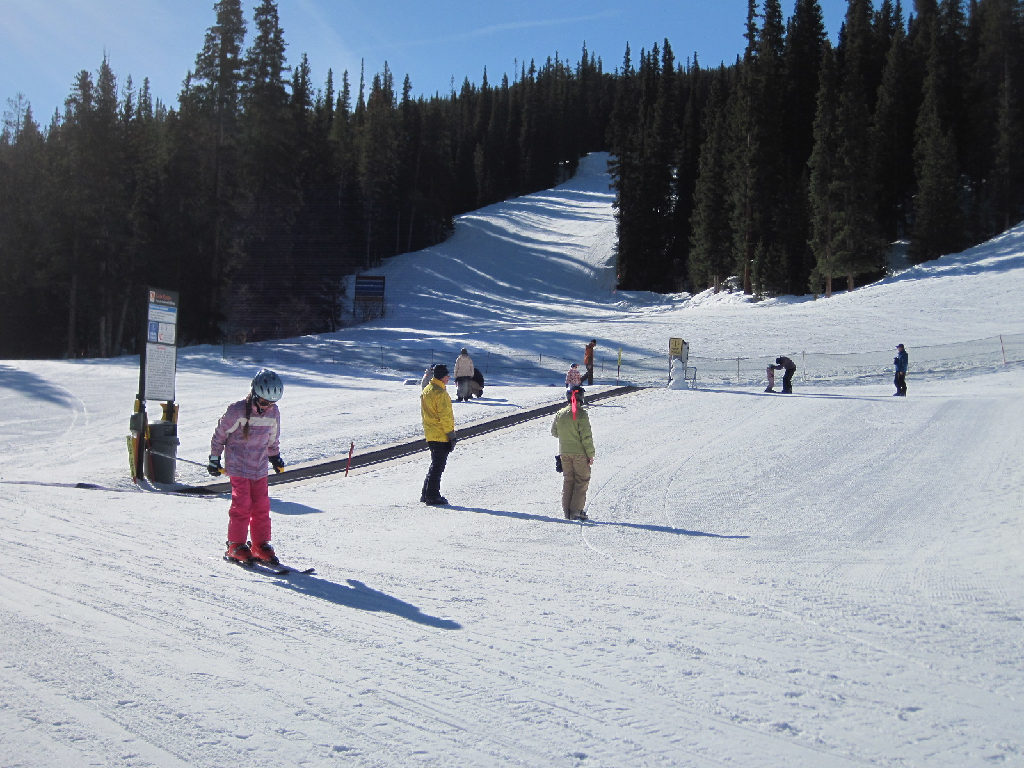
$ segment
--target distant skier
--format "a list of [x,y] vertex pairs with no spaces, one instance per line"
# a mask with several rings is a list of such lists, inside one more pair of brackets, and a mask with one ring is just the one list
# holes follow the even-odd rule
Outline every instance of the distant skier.
[[421,391],[421,416],[426,441],[431,454],[431,462],[422,489],[420,501],[431,506],[447,505],[449,501],[440,494],[441,479],[448,457],[456,442],[452,401],[446,390],[449,379],[449,372],[445,364],[434,365],[432,381]]
[[906,396],[907,391],[906,378],[909,362],[909,358],[904,346],[901,342],[897,347],[898,353],[894,358],[894,364],[895,370],[894,383],[896,390],[893,396]]
[[582,384],[582,376],[577,363],[572,363],[565,376],[565,384],[566,390],[570,390],[575,387],[580,387]]
[[783,383],[781,392],[784,394],[792,394],[792,380],[797,368],[795,364],[789,357],[781,356],[776,359],[775,370],[785,370],[783,377]]
[[586,500],[595,454],[593,438],[589,417],[582,403],[585,393],[582,387],[576,387],[567,391],[568,404],[556,413],[551,428],[551,434],[559,439],[559,455],[563,477],[562,498],[562,509],[566,519],[585,521],[589,519],[585,512]]
[[474,372],[470,382],[470,396],[482,397],[485,381],[482,373],[479,368],[474,368]]
[[593,385],[594,371],[594,350],[597,345],[596,339],[592,339],[585,347],[583,363],[587,371],[583,377],[588,387]]
[[454,371],[457,387],[457,401],[469,401],[471,397],[470,386],[475,369],[473,362],[466,348],[462,348],[460,354],[455,362]]
[[[224,469],[229,477],[232,491],[225,558],[251,564],[253,559],[273,565],[279,565],[271,540],[270,503],[268,489],[268,463],[281,473],[285,465],[280,455],[280,412],[277,404],[283,393],[283,382],[273,370],[261,369],[252,380],[250,393],[243,399],[230,405],[219,421],[213,434],[207,469],[211,476],[219,477]],[[221,453],[225,453],[225,467],[221,463]],[[246,535],[251,533],[251,543]]]

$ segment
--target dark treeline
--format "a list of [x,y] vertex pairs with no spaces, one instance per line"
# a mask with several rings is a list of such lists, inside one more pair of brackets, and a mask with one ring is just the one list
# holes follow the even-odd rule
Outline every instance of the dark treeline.
[[727,277],[737,276],[744,291],[762,296],[809,291],[830,296],[837,277],[849,288],[882,275],[889,243],[906,239],[910,262],[919,263],[978,242],[1024,217],[1024,103],[1024,21],[1021,0],[916,0],[907,24],[901,3],[884,0],[876,10],[870,0],[850,0],[837,46],[828,41],[818,0],[796,0],[792,17],[784,24],[779,0],[748,1],[747,47],[736,65],[711,71],[678,68],[668,42],[642,56],[635,72],[627,57],[618,79],[611,148],[617,158],[620,287],[664,291],[719,288]]
[[705,71],[695,59],[679,64],[667,39],[608,73],[585,45],[576,65],[556,58],[520,69],[513,82],[464,84],[457,93],[413,98],[409,76],[398,87],[389,68],[352,86],[348,73],[315,87],[306,58],[289,67],[275,1],[261,0],[249,27],[238,0],[218,0],[205,42],[172,110],[150,96],[148,82],[122,84],[104,60],[95,75],[79,72],[65,106],[42,130],[22,98],[8,102],[0,148],[0,356],[104,356],[138,350],[144,286],[181,291],[180,344],[289,336],[337,328],[343,276],[379,264],[383,258],[443,241],[458,213],[558,183],[588,151],[611,151],[617,201],[619,286],[626,289],[702,291],[736,275],[750,294],[829,292],[836,277],[849,287],[882,274],[887,244],[905,238],[915,263],[962,247],[1006,228],[1023,214],[1021,80],[1024,75],[1024,14],[1021,0],[917,0],[907,22],[900,3],[851,0],[837,45],[828,42],[818,0],[799,0],[786,24],[778,0],[749,1],[745,51],[735,64]]

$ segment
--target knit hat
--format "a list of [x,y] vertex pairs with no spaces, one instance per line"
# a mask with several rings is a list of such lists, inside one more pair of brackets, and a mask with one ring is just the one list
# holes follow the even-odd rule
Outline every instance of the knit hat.
[[433,378],[440,380],[449,375],[449,371],[446,365],[440,363],[433,366]]

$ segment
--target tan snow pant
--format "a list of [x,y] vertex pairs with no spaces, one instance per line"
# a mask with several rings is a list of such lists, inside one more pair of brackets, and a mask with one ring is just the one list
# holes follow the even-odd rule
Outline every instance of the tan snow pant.
[[563,479],[562,502],[563,513],[567,515],[581,512],[585,509],[587,492],[591,476],[591,467],[586,456],[579,454],[561,454]]

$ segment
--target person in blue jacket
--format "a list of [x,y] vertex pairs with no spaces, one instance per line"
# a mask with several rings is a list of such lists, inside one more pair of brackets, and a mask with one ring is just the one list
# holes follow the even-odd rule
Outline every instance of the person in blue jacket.
[[897,345],[897,354],[894,358],[894,365],[895,369],[894,384],[896,388],[895,396],[906,396],[907,390],[906,377],[909,361],[908,355],[903,344],[901,343]]

